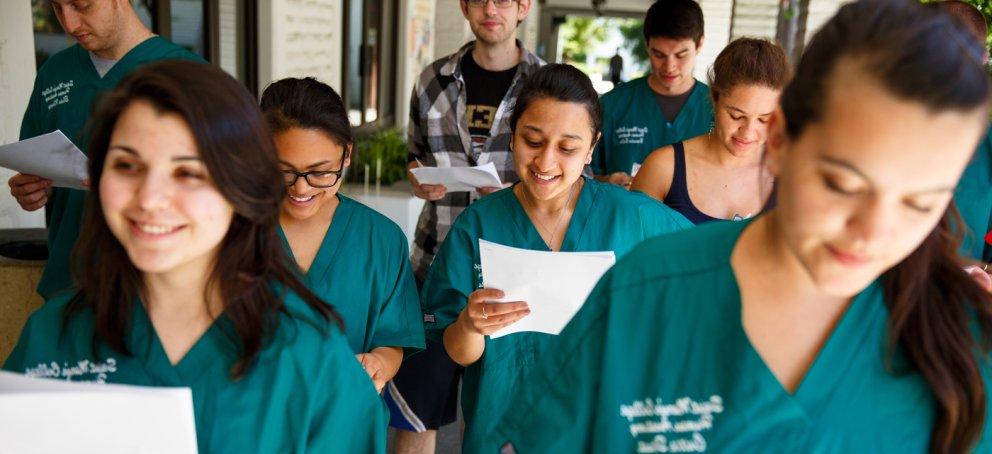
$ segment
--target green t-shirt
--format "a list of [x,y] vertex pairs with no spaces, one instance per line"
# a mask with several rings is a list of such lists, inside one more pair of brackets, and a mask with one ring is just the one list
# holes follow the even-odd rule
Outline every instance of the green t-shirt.
[[[87,153],[88,139],[84,130],[96,101],[101,94],[112,89],[128,74],[144,64],[160,60],[179,59],[203,61],[200,57],[161,37],[155,36],[142,42],[124,56],[101,78],[93,64],[89,53],[78,44],[59,52],[48,59],[38,73],[20,131],[21,141],[60,129],[82,152]],[[49,199],[48,234],[49,257],[37,289],[38,293],[47,300],[59,292],[73,286],[70,274],[70,255],[79,232],[86,191],[55,187]]]
[[[413,276],[406,237],[394,222],[364,205],[338,194],[340,203],[336,209],[331,224],[307,273],[303,278],[309,289],[335,308],[344,320],[346,337],[354,353],[366,353],[377,347],[404,347],[408,353],[424,349],[424,332],[416,284]],[[285,233],[279,228],[288,252],[293,253],[285,241]]]
[[785,453],[926,452],[935,418],[935,400],[924,378],[908,369],[908,360],[898,348],[892,356],[892,373],[886,368],[887,312],[880,284],[874,283],[858,295],[844,314],[794,394],[787,393],[752,346],[742,326],[740,292],[730,262],[731,251],[747,223],[720,222],[646,241],[602,277],[583,307],[544,355],[515,396],[515,401],[487,439],[485,452],[495,452],[508,441],[520,452],[777,452]]
[[992,261],[992,246],[985,243],[984,238],[987,232],[992,231],[992,128],[979,145],[972,160],[964,172],[954,195],[954,199],[966,226],[965,237],[960,251],[962,255],[988,263]]
[[340,331],[295,296],[285,298],[286,309],[293,315],[280,314],[279,327],[265,345],[248,373],[237,381],[230,380],[230,369],[236,359],[239,346],[228,319],[222,315],[176,365],[171,365],[142,304],[135,301],[130,329],[124,339],[131,356],[116,351],[100,341],[93,350],[94,314],[89,310],[76,314],[62,330],[62,312],[69,298],[64,294],[49,301],[30,317],[14,350],[4,365],[4,369],[37,377],[146,386],[189,387],[192,391],[198,446],[201,453],[288,452],[385,452],[387,413],[373,386]]
[[661,147],[707,133],[712,128],[714,115],[708,86],[702,82],[696,81],[686,102],[673,123],[667,122],[656,99],[655,93],[648,84],[648,76],[620,85],[601,97],[603,116],[602,136],[595,149],[590,167],[594,175],[605,175],[617,172],[625,172],[631,175],[633,165],[642,163],[651,152]]
[[[468,295],[482,286],[478,239],[482,239],[512,247],[548,251],[547,247],[510,187],[483,198],[471,205],[456,219],[430,269],[424,284],[422,299],[426,321],[433,317],[435,322],[426,324],[428,337],[441,341],[444,329],[454,322],[467,303]],[[641,193],[632,193],[618,187],[586,179],[578,199],[560,251],[613,251],[620,258],[644,239],[693,226],[683,216]],[[534,365],[553,336],[545,333],[524,332],[493,339],[487,337],[484,355],[465,370],[462,387],[462,408],[466,426],[464,444],[466,452],[477,452],[476,444],[516,395],[514,388],[522,372]]]

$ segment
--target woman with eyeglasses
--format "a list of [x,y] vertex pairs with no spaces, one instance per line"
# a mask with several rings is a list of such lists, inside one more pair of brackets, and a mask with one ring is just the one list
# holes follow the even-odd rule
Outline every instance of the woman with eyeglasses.
[[[32,376],[71,381],[191,388],[198,449],[200,453],[291,452],[385,452],[387,412],[345,340],[338,314],[301,282],[277,234],[279,208],[286,191],[277,166],[276,150],[259,107],[244,86],[215,66],[179,60],[151,64],[132,73],[102,99],[91,126],[89,174],[93,182],[75,255],[77,290],[49,301],[31,316],[3,369]],[[117,427],[108,427],[94,437],[112,446]],[[99,448],[81,440],[79,452],[96,452]],[[117,449],[141,453],[139,445]]]
[[544,452],[614,452],[941,453],[992,452],[992,425],[989,417],[992,376],[992,296],[963,271],[954,225],[953,192],[988,122],[990,83],[982,61],[982,48],[945,15],[911,0],[863,0],[844,5],[812,38],[769,123],[766,156],[777,183],[778,207],[752,221],[712,223],[643,243],[608,272],[529,377],[493,433],[489,451]]
[[282,172],[288,190],[280,214],[281,233],[308,287],[337,310],[344,320],[346,335],[354,352],[379,391],[398,371],[406,350],[417,351],[424,348],[424,334],[417,290],[412,271],[406,237],[395,223],[371,209],[338,193],[345,168],[350,164],[353,141],[345,108],[339,95],[330,87],[312,78],[288,78],[273,83],[262,94],[261,107],[273,132]]

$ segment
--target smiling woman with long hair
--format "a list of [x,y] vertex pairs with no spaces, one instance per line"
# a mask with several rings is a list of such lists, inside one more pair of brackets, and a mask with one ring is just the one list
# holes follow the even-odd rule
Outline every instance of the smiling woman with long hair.
[[425,313],[427,334],[440,341],[454,361],[466,367],[461,391],[462,408],[466,423],[464,451],[478,452],[478,442],[495,422],[494,418],[516,397],[515,390],[525,372],[531,368],[554,336],[538,332],[518,332],[494,339],[488,336],[530,314],[527,304],[541,301],[498,303],[505,289],[481,288],[479,239],[519,248],[544,251],[612,251],[620,258],[645,239],[692,226],[683,216],[644,195],[584,177],[583,169],[590,162],[602,121],[596,93],[588,77],[575,67],[553,63],[536,71],[522,85],[511,118],[513,159],[521,182],[476,201],[457,218],[427,274],[421,298]]
[[285,193],[273,142],[262,114],[245,88],[218,68],[190,62],[172,61],[152,64],[129,76],[101,102],[92,131],[90,170],[92,187],[74,260],[80,266],[78,290],[53,299],[31,316],[4,369],[36,376],[43,364],[107,364],[72,380],[155,386],[191,387],[200,452],[371,452],[385,449],[385,415],[377,394],[346,344],[337,313],[302,285],[276,232],[279,209]]

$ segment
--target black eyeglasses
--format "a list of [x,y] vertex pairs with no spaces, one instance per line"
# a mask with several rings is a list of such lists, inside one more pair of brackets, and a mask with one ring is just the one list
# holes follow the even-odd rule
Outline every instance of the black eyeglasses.
[[298,172],[294,170],[282,170],[282,172],[286,186],[290,187],[294,185],[300,177],[303,177],[309,186],[316,188],[326,188],[334,186],[339,180],[344,171],[344,166],[347,156],[347,152],[342,157],[341,165],[339,169],[335,171],[320,171]]
[[[498,8],[506,8],[510,6],[516,0],[492,0],[493,4]],[[485,7],[489,0],[467,0],[468,5],[476,7]]]

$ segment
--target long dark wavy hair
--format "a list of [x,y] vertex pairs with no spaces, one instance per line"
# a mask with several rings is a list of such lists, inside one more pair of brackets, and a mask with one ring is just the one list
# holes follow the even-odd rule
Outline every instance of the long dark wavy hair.
[[[154,63],[135,71],[101,100],[90,125],[90,165],[91,191],[87,199],[80,236],[73,257],[74,274],[78,290],[65,309],[63,327],[73,315],[91,309],[95,316],[94,345],[100,340],[119,352],[129,354],[124,341],[132,315],[132,305],[145,291],[142,274],[131,262],[125,250],[109,229],[100,204],[100,182],[111,136],[119,117],[129,105],[139,100],[149,102],[160,112],[179,115],[191,130],[200,156],[217,190],[233,207],[235,212],[227,233],[222,241],[204,292],[207,297],[215,290],[220,296],[228,333],[238,341],[240,357],[231,367],[231,378],[238,379],[245,375],[278,325],[279,312],[288,313],[283,301],[287,292],[295,293],[323,319],[341,325],[341,319],[332,307],[323,302],[302,283],[277,234],[278,214],[286,190],[279,170],[276,150],[264,118],[249,92],[238,82],[218,68],[204,64],[178,60]],[[325,328],[316,319],[308,318],[310,322]]]
[[[982,65],[983,48],[965,31],[960,31],[949,16],[910,0],[862,0],[845,6],[814,36],[802,57],[793,79],[780,97],[788,135],[796,139],[803,131],[805,126],[820,119],[833,69],[842,61],[853,62],[895,97],[920,104],[932,112],[988,112],[990,84]],[[965,452],[972,448],[981,435],[986,420],[987,394],[976,355],[987,355],[992,345],[992,297],[964,272],[957,251],[962,239],[952,226],[962,224],[952,201],[939,224],[909,256],[882,276],[886,303],[890,311],[888,322],[890,352],[901,346],[914,367],[928,383],[937,403],[935,424],[931,431],[930,451],[936,453]]]

